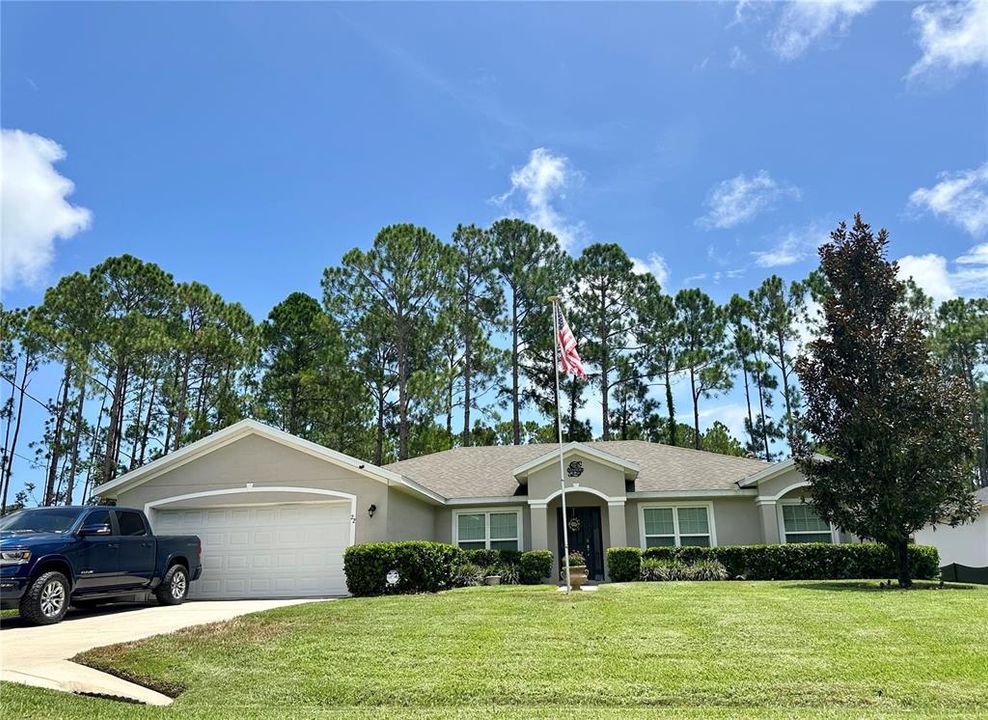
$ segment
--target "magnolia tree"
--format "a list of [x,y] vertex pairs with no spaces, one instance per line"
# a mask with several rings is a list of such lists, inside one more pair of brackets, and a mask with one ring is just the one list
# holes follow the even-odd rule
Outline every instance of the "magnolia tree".
[[974,494],[974,457],[978,442],[970,416],[973,400],[963,382],[945,375],[932,356],[922,319],[909,313],[904,284],[897,277],[897,265],[886,258],[887,233],[883,228],[876,237],[857,214],[853,230],[842,223],[820,250],[821,270],[829,286],[823,302],[824,322],[821,333],[796,364],[806,401],[802,424],[828,457],[815,456],[807,443],[798,444],[796,458],[812,489],[812,503],[823,518],[854,534],[885,544],[896,554],[900,586],[911,586],[911,572],[906,549],[913,532],[936,521],[954,526],[976,517]]

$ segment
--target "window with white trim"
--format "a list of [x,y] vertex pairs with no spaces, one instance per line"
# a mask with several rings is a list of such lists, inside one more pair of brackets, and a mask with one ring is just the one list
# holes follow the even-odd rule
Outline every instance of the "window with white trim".
[[782,503],[781,509],[784,533],[786,543],[833,543],[832,527],[818,515],[809,504],[801,502]]
[[644,547],[669,546],[710,546],[712,542],[710,506],[680,506],[646,507],[642,509]]
[[516,510],[493,510],[489,511],[473,511],[456,513],[454,521],[455,543],[461,548],[469,550],[476,549],[521,550],[520,533],[520,512]]

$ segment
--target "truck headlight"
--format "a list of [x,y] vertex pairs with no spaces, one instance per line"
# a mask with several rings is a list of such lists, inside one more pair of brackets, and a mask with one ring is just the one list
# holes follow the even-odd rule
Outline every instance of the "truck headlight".
[[0,551],[0,565],[14,565],[25,564],[30,560],[31,554],[30,550],[8,550]]

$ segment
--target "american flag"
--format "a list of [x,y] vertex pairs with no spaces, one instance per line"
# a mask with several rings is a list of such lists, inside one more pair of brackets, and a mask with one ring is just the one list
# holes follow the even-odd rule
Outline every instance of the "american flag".
[[586,379],[586,374],[581,360],[577,351],[577,342],[560,308],[556,306],[556,320],[559,344],[561,349],[560,358],[560,363],[562,371]]

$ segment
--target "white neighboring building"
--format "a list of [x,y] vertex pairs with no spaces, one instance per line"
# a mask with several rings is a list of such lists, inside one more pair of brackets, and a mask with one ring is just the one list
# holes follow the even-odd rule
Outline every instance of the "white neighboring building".
[[953,527],[945,525],[936,525],[925,528],[915,534],[915,541],[920,544],[935,546],[939,552],[941,567],[955,563],[974,568],[988,568],[988,488],[983,488],[976,493],[976,498],[980,501],[981,511],[979,518],[975,522]]

